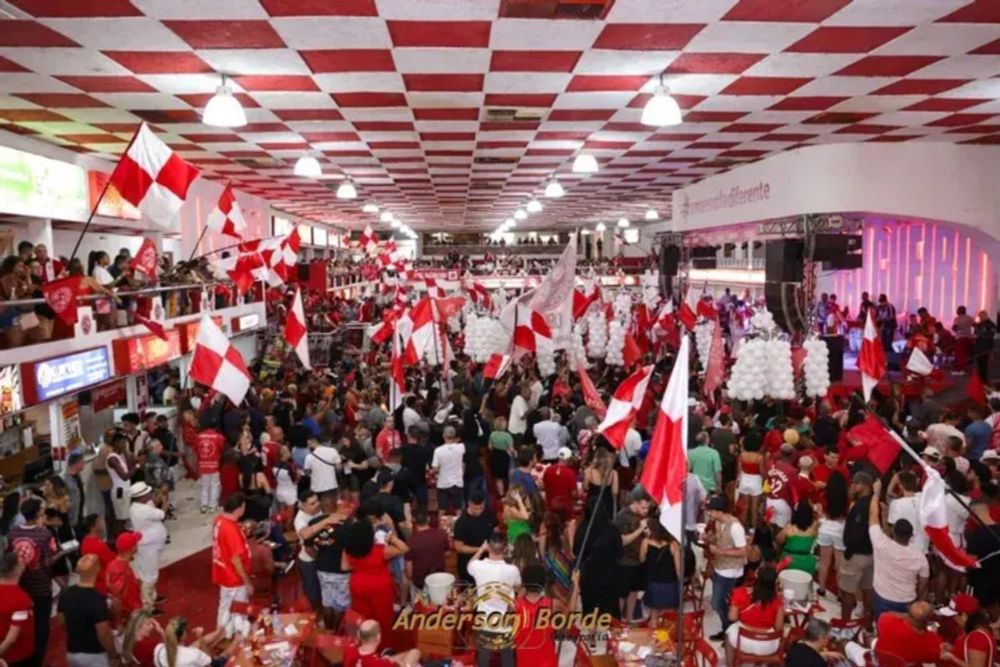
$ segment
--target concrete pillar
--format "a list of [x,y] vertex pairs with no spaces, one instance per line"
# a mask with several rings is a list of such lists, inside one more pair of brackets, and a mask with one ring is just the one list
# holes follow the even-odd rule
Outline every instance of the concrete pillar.
[[33,244],[44,244],[49,251],[51,257],[53,254],[53,243],[52,224],[50,219],[42,219],[28,218],[26,224],[26,228],[16,234],[14,250],[16,253],[16,247],[18,243],[25,241],[31,242]]

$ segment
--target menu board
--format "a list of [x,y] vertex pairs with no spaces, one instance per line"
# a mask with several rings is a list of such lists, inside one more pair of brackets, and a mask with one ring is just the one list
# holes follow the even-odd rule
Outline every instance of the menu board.
[[87,179],[85,170],[79,166],[6,147],[0,145],[0,212],[5,213],[84,222],[89,213]]
[[22,364],[21,371],[25,404],[32,404],[46,401],[91,386],[107,381],[111,376],[110,358],[106,347],[97,348],[37,362]]

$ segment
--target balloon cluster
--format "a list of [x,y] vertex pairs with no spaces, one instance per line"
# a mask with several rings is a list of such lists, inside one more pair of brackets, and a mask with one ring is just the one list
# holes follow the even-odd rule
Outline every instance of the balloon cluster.
[[696,324],[694,331],[696,348],[700,363],[703,369],[707,369],[708,362],[714,330],[715,322],[707,319]]
[[734,399],[746,401],[763,399],[767,390],[766,372],[768,360],[766,341],[756,338],[745,341],[739,348],[729,381],[727,385],[729,395]]
[[756,335],[744,341],[736,352],[736,360],[727,386],[730,396],[738,400],[758,400],[768,396],[782,400],[795,398],[794,375],[790,342],[772,336],[776,329],[772,315],[764,309],[754,314],[751,320],[751,325]]
[[569,366],[572,371],[577,371],[579,366],[582,366],[585,370],[588,366],[586,356],[586,351],[583,336],[586,319],[582,319],[573,327],[571,345],[567,351]]
[[750,321],[752,329],[770,332],[776,328],[776,326],[773,315],[765,309],[760,309],[755,312]]
[[589,357],[594,358],[603,358],[606,354],[608,339],[608,329],[603,308],[598,308],[587,314],[588,322],[587,326],[589,333],[587,352]]
[[628,322],[631,316],[632,306],[632,300],[630,294],[624,291],[620,291],[616,296],[613,303],[614,318],[621,322]]
[[625,339],[625,326],[618,320],[616,319],[611,321],[608,327],[608,339],[605,360],[609,365],[618,366],[624,366],[624,360],[623,354]]
[[794,374],[790,342],[785,340],[771,339],[766,342],[768,364],[766,372],[766,379],[768,383],[767,393],[774,398],[784,400],[795,398]]
[[660,300],[660,292],[658,287],[654,285],[644,285],[642,292],[642,300],[649,310],[655,312]]
[[493,353],[505,353],[509,345],[509,336],[497,319],[489,317],[470,314],[466,321],[464,350],[476,363],[485,363]]
[[548,377],[556,373],[556,367],[554,353],[553,351],[539,349],[536,354],[537,365],[540,373],[543,378]]
[[802,344],[806,354],[804,362],[804,375],[806,392],[807,396],[825,396],[830,388],[831,382],[829,370],[829,351],[825,341],[815,337],[811,337]]

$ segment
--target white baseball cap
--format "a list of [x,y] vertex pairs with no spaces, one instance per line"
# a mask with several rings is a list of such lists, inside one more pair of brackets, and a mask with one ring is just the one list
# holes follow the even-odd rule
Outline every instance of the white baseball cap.
[[567,447],[561,447],[558,451],[557,457],[561,460],[568,460],[572,458],[573,454],[572,450]]

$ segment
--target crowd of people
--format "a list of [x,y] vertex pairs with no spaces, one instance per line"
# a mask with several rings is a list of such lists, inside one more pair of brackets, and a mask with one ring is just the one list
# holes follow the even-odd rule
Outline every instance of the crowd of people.
[[[793,667],[844,659],[877,636],[876,653],[909,663],[945,661],[978,667],[992,664],[996,643],[993,624],[1000,610],[1000,516],[1000,399],[985,405],[945,405],[932,392],[904,396],[893,383],[866,404],[859,394],[813,399],[741,402],[698,392],[702,378],[692,369],[683,543],[662,527],[656,503],[639,484],[662,395],[673,364],[672,350],[657,358],[648,390],[620,449],[597,431],[601,418],[561,352],[553,375],[543,378],[529,354],[495,381],[461,352],[443,368],[423,362],[404,369],[405,395],[396,410],[389,410],[390,347],[360,347],[339,339],[323,368],[305,371],[281,344],[271,344],[251,363],[252,389],[241,406],[198,386],[182,390],[167,376],[160,387],[180,409],[176,433],[157,414],[128,414],[104,436],[93,465],[105,512],[85,514],[82,453],[70,454],[64,475],[51,477],[37,489],[7,495],[0,524],[8,548],[0,564],[0,656],[7,664],[45,664],[51,616],[61,614],[68,630],[67,661],[71,666],[115,663],[177,667],[223,661],[252,633],[248,603],[272,607],[297,604],[277,594],[273,579],[292,576],[303,602],[326,630],[350,634],[345,665],[417,664],[412,638],[394,627],[402,611],[432,607],[429,577],[445,572],[455,577],[445,606],[508,611],[535,617],[539,609],[603,613],[622,626],[667,627],[683,603],[700,614],[698,632],[725,656],[780,654]],[[215,629],[189,632],[185,618],[162,619],[159,574],[180,478],[197,479],[197,508],[212,519],[212,581],[219,591]],[[523,624],[505,644],[494,629],[476,629],[465,647],[479,665],[554,665],[566,635]],[[960,568],[931,547],[921,520],[920,493],[929,466],[948,482],[947,529],[954,543],[981,561],[977,569]],[[872,414],[903,437],[923,461],[900,454],[887,465],[875,466],[853,433]],[[377,298],[348,299],[307,292],[308,313],[339,323],[380,321],[382,305]],[[816,587],[808,622],[793,628],[780,572],[804,572]],[[628,372],[597,359],[589,374],[606,401]],[[954,328],[980,349],[992,324],[987,315],[971,321],[962,308]],[[727,294],[710,302],[728,334],[746,302]],[[267,294],[269,316],[281,320],[293,293],[279,288]],[[120,261],[94,257],[97,285]],[[476,593],[500,588],[505,594],[477,600]],[[857,644],[842,642],[845,627]]]

